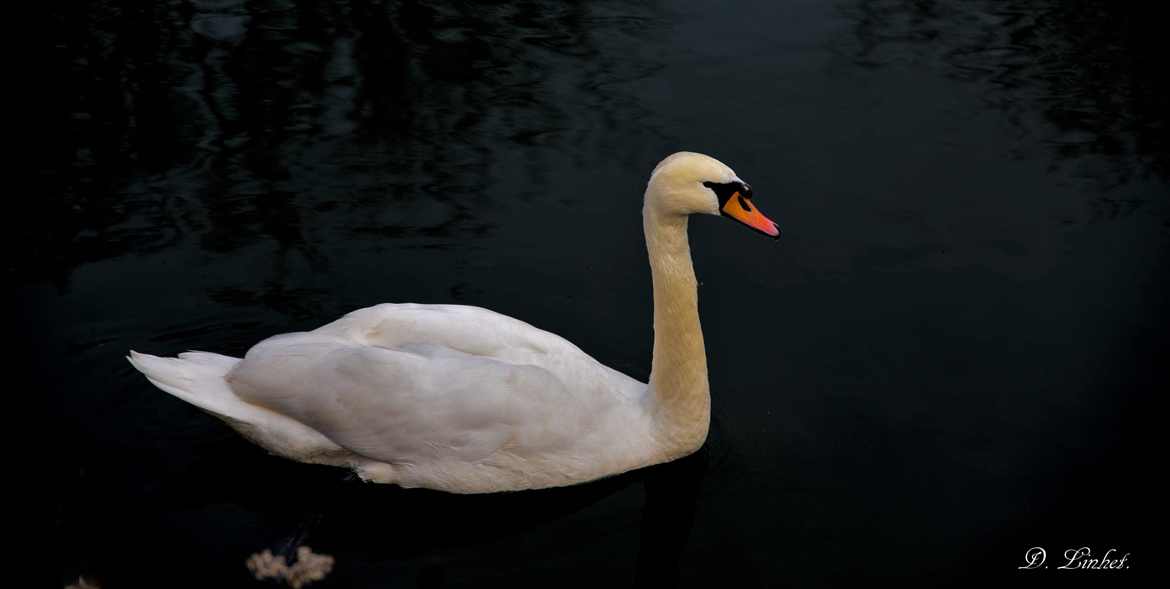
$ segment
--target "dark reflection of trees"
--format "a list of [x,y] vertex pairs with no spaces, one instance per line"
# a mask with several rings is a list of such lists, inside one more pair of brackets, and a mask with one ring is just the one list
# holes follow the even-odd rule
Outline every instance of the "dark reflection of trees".
[[[949,76],[986,86],[985,99],[1006,114],[1021,133],[1041,135],[1060,165],[1074,166],[1074,172],[1105,178],[1114,185],[1145,177],[1170,178],[1170,145],[1165,102],[1170,90],[1155,31],[1162,26],[1151,10],[1157,3],[1111,2],[1104,0],[1057,1],[863,0],[843,6],[854,23],[855,45],[848,50],[854,63],[867,67],[884,67],[907,59],[939,67]],[[1031,120],[1035,112],[1041,113],[1043,121]]]
[[[57,183],[23,232],[36,251],[13,268],[21,277],[62,279],[78,264],[132,252],[157,251],[192,237],[201,250],[225,254],[266,238],[277,244],[282,256],[299,256],[318,267],[329,263],[320,243],[345,236],[409,239],[415,247],[442,247],[443,240],[457,234],[477,235],[491,230],[491,219],[471,213],[492,181],[496,150],[527,147],[527,175],[512,194],[522,197],[540,192],[542,161],[553,150],[580,145],[582,133],[601,132],[639,117],[637,104],[604,91],[608,82],[644,76],[656,67],[614,47],[636,27],[645,36],[653,21],[640,2],[596,7],[577,2],[522,2],[514,4],[277,0],[174,0],[151,3],[98,2],[58,8],[57,54],[63,92],[57,108],[53,162],[40,172]],[[398,219],[426,219],[425,223],[390,222],[379,216],[390,206]]]

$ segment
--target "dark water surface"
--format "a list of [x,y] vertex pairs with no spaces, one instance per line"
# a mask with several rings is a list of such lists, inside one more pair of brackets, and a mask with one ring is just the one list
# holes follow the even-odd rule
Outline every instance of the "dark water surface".
[[[56,127],[39,171],[46,193],[10,232],[25,244],[8,262],[40,392],[58,401],[61,579],[87,574],[107,587],[253,587],[244,558],[300,540],[338,560],[321,587],[631,586],[840,586],[860,577],[942,587],[973,579],[1131,581],[1162,559],[1151,541],[1154,459],[1155,396],[1167,390],[1167,257],[1170,227],[1167,83],[1152,16],[1127,3],[962,1],[465,3],[194,0],[61,5],[51,33],[60,91],[44,98]],[[153,388],[122,359],[129,348],[163,355],[197,348],[237,355],[270,334],[314,328],[352,309],[380,302],[462,303],[489,307],[563,335],[600,360],[641,380],[649,375],[651,299],[640,217],[642,189],[654,163],[679,148],[712,153],[735,168],[786,233],[776,244],[715,217],[691,221],[715,408],[711,437],[704,451],[682,462],[574,488],[496,496],[462,497],[357,483],[338,469],[301,465],[268,456],[207,415]],[[1074,545],[1132,553],[1127,571],[1017,571],[1027,548],[1041,545],[1054,556]]]

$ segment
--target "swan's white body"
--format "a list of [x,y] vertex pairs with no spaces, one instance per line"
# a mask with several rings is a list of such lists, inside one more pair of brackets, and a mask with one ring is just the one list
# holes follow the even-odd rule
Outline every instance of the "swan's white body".
[[353,468],[364,480],[466,493],[543,488],[582,482],[677,458],[700,448],[707,434],[710,403],[702,335],[698,320],[696,287],[686,236],[686,215],[710,210],[708,190],[691,186],[708,178],[739,181],[728,167],[706,156],[681,152],[661,162],[646,191],[644,223],[654,282],[656,332],[652,372],[649,386],[603,365],[566,340],[513,318],[478,307],[452,305],[385,304],[362,309],[310,332],[279,335],[260,342],[241,359],[198,351],[165,358],[131,352],[131,363],[161,389],[214,414],[269,451],[295,460]]
[[466,492],[559,486],[627,470],[652,461],[652,421],[646,409],[646,385],[600,364],[563,338],[483,308],[449,305],[384,304],[356,311],[311,332],[278,335],[258,343],[243,360],[193,351],[172,359],[133,354],[133,363],[159,387],[228,421],[246,436],[278,454],[304,461],[352,467],[366,480]]

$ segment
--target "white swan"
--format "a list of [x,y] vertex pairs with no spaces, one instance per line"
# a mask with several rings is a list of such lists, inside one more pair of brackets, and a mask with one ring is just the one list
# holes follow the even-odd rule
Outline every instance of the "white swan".
[[474,493],[552,487],[578,483],[686,456],[702,446],[708,431],[710,402],[704,345],[697,308],[697,293],[687,234],[690,213],[724,214],[774,238],[780,234],[775,224],[753,207],[750,188],[730,168],[709,156],[681,151],[666,158],[654,169],[644,195],[643,222],[653,281],[655,338],[649,385],[606,367],[563,338],[487,309],[456,305],[383,304],[356,311],[311,332],[278,335],[258,343],[241,359],[205,352],[188,352],[171,359],[130,352],[129,361],[159,388],[222,419],[246,437],[276,454],[300,461],[349,467],[367,481],[464,493]]

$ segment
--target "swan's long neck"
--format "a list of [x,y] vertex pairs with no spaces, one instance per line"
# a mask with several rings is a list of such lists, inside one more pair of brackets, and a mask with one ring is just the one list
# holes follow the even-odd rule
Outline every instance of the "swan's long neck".
[[643,210],[644,229],[653,281],[653,321],[654,333],[653,356],[649,387],[653,403],[658,437],[663,451],[674,456],[690,453],[702,444],[707,435],[710,413],[710,397],[704,343],[698,312],[697,285],[691,258],[687,232],[687,216],[664,214],[654,209],[648,201]]

